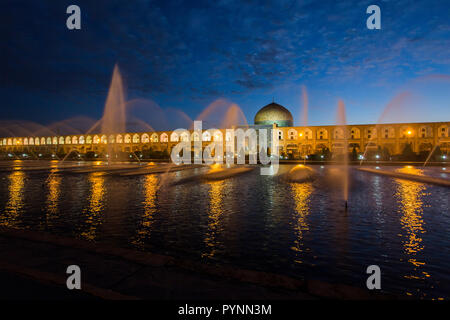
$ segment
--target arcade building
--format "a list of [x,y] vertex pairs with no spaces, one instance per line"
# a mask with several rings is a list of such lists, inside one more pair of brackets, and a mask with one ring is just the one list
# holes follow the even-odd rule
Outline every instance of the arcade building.
[[[447,159],[450,151],[450,122],[397,123],[393,124],[369,124],[338,126],[334,125],[324,126],[294,126],[292,114],[284,107],[276,103],[272,102],[259,110],[255,116],[253,128],[270,128],[275,131],[275,136],[278,140],[279,152],[282,159],[308,159],[320,154],[333,154],[342,153],[343,149],[348,145],[348,152],[360,155],[364,153],[369,157],[384,158],[398,155],[405,151],[406,146],[415,154],[429,154],[435,147],[439,149],[442,159]],[[100,158],[109,157],[108,153],[128,153],[131,159],[131,153],[145,154],[145,152],[158,152],[162,154],[169,155],[173,147],[181,141],[201,141],[204,147],[213,141],[224,144],[231,138],[225,129],[203,130],[201,136],[193,130],[179,134],[174,131],[142,132],[128,132],[112,134],[62,135],[44,136],[0,137],[0,152],[7,157],[22,158],[38,158],[49,154],[53,155],[73,153],[79,157],[86,154],[91,153]]]

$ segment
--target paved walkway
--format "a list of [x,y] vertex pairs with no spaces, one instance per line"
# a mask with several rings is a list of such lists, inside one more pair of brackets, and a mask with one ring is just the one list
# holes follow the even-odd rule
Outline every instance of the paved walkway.
[[[372,294],[365,290],[342,285],[335,285],[317,281],[303,281],[273,274],[246,270],[225,266],[217,267],[198,262],[178,259],[171,257],[125,249],[37,232],[0,228],[0,269],[1,299],[133,299],[184,300],[207,299],[221,300],[240,299],[281,299],[285,300],[330,298],[347,299],[382,299],[387,297]],[[66,268],[73,263],[81,268],[82,290],[67,290],[66,285]]]

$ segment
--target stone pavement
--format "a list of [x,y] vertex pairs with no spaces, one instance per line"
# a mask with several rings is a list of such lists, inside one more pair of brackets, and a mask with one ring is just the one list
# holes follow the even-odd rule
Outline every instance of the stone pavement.
[[[388,297],[373,294],[365,290],[348,286],[331,284],[318,281],[303,281],[279,275],[262,272],[239,269],[227,266],[214,266],[202,263],[155,254],[114,247],[71,238],[67,238],[44,233],[25,230],[16,230],[0,227],[0,284],[2,288],[1,299],[128,299],[181,300],[211,299],[216,300],[236,300],[240,299],[259,300],[308,300],[324,298],[339,299],[384,299]],[[75,264],[81,268],[82,290],[67,290],[66,285],[66,267]]]

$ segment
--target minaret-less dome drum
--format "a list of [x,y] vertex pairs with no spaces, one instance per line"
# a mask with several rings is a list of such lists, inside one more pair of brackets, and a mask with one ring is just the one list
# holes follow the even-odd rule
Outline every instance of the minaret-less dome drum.
[[272,102],[259,110],[255,116],[254,121],[254,125],[272,125],[275,123],[280,127],[289,127],[293,126],[293,119],[292,115],[289,110],[282,106],[276,103]]

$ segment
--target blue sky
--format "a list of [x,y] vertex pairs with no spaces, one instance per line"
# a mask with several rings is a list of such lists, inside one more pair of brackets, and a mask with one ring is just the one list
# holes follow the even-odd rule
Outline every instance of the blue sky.
[[[176,0],[160,1],[134,0],[62,1],[2,1],[1,14],[0,89],[3,120],[21,119],[47,124],[80,115],[96,119],[101,117],[114,65],[118,64],[126,82],[128,98],[152,100],[166,112],[169,122],[173,109],[180,109],[193,119],[218,98],[239,105],[250,123],[258,109],[274,100],[292,110],[296,124],[300,124],[302,85],[307,88],[309,104],[309,124],[334,124],[338,98],[346,104],[348,123],[375,123],[387,105],[394,105],[384,118],[387,122],[400,121],[450,121],[450,6],[448,1],[305,1],[253,1],[245,0],[187,1]],[[66,7],[71,4],[80,5],[82,15],[82,30],[69,32],[66,27]],[[375,3],[381,7],[381,30],[367,30],[366,25],[366,7]],[[142,118],[154,126],[151,107]]]

